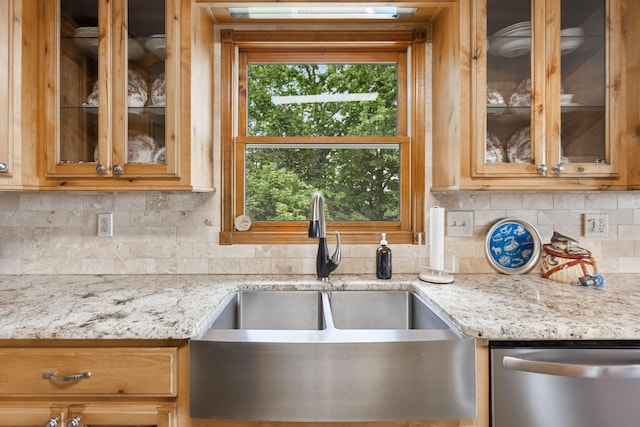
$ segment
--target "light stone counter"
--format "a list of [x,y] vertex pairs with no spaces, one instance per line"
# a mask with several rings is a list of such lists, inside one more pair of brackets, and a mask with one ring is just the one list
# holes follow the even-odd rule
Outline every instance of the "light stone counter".
[[544,279],[536,275],[512,276],[493,274],[457,275],[453,284],[429,284],[418,280],[416,275],[396,275],[389,281],[378,280],[373,276],[354,276],[334,275],[327,285],[310,276],[139,275],[87,276],[82,275],[22,276],[0,276],[0,339],[160,339],[187,339],[204,330],[214,310],[230,292],[240,289],[403,289],[416,290],[432,303],[468,336],[490,339],[640,339],[640,275],[608,275],[605,289],[565,285]]

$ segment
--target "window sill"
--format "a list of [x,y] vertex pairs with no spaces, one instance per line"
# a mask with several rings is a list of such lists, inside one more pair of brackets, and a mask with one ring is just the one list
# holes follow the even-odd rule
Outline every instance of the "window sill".
[[[219,236],[219,242],[221,245],[244,244],[312,244],[317,243],[317,239],[308,237],[307,233],[302,231],[293,231],[289,232],[275,231],[250,231],[243,231],[221,232]],[[360,232],[350,231],[340,231],[341,241],[344,244],[376,244],[380,242],[381,236],[381,232],[375,231]],[[396,244],[417,244],[417,234],[409,231],[385,231],[387,240]],[[330,244],[335,242],[335,234],[333,230],[327,230],[327,239]]]

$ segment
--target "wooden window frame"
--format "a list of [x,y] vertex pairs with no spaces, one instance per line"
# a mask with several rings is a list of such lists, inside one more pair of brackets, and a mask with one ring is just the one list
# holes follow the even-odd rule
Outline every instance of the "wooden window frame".
[[[221,229],[219,237],[220,244],[236,244],[311,243],[316,240],[307,237],[307,222],[255,222],[249,231],[236,231],[234,225],[235,217],[244,213],[244,171],[242,165],[245,144],[274,142],[276,138],[246,137],[246,108],[239,94],[245,89],[239,86],[242,52],[251,51],[267,57],[273,52],[276,57],[286,51],[306,52],[316,61],[323,51],[338,55],[344,54],[345,62],[349,62],[349,51],[358,50],[357,56],[368,55],[372,62],[393,52],[406,59],[407,71],[399,68],[398,115],[398,136],[374,137],[375,141],[397,143],[400,147],[401,190],[400,222],[342,222],[332,221],[327,223],[327,235],[332,235],[334,230],[340,231],[343,243],[378,243],[381,232],[387,232],[387,239],[396,243],[417,243],[417,235],[423,231],[425,180],[425,135],[426,67],[425,58],[426,30],[341,32],[337,31],[243,31],[227,29],[221,31],[221,90],[220,94],[221,122],[220,128],[221,144]],[[317,143],[348,142],[342,137],[312,137],[304,140]],[[373,139],[368,138],[348,138],[349,143],[367,143]],[[286,142],[286,138],[279,138],[278,142]]]

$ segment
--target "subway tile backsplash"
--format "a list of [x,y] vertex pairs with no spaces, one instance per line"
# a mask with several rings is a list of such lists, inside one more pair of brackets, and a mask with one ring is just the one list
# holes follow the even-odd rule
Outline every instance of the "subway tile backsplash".
[[[219,199],[217,193],[182,193],[0,192],[0,274],[315,274],[316,241],[298,245],[244,245],[222,246],[218,244],[219,218]],[[428,195],[428,206],[442,206],[449,210],[472,210],[474,214],[474,237],[446,237],[445,247],[447,262],[455,255],[457,271],[467,273],[488,273],[493,271],[484,254],[484,237],[493,222],[503,217],[516,217],[526,219],[537,227],[545,243],[554,231],[573,236],[592,252],[602,273],[640,273],[640,191],[596,191],[590,192],[544,193],[503,193],[465,192]],[[375,250],[378,245],[347,245],[343,246],[343,260],[336,273],[375,274]],[[428,261],[428,249],[412,245],[396,245],[390,241],[393,252],[393,273],[415,273],[419,271],[420,259]],[[584,212],[606,213],[610,216],[608,237],[588,238],[582,236]],[[113,237],[97,237],[97,213],[112,212],[114,221]]]

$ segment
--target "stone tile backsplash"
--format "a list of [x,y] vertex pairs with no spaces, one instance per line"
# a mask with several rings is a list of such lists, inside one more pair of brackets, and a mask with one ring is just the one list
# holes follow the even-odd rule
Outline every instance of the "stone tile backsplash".
[[[217,193],[184,193],[0,192],[0,274],[188,274],[205,273],[228,274],[315,274],[316,241],[299,245],[244,245],[222,246],[218,245],[219,217],[219,198]],[[484,273],[493,271],[484,254],[484,236],[494,221],[506,217],[519,217],[527,220],[537,227],[545,243],[554,231],[573,236],[594,253],[601,273],[640,273],[640,191],[602,192],[533,193],[501,193],[469,192],[427,195],[428,206],[442,206],[449,210],[471,210],[474,214],[474,237],[446,237],[446,257],[455,255],[457,272]],[[375,274],[375,245],[343,245],[343,260],[336,273]],[[419,271],[420,248],[413,245],[396,245],[391,241],[394,273],[414,273]],[[582,237],[583,217],[584,212],[605,213],[609,215],[609,236],[598,238]],[[114,219],[114,237],[97,237],[97,213],[112,212]],[[427,260],[428,251],[423,247],[422,260]]]

